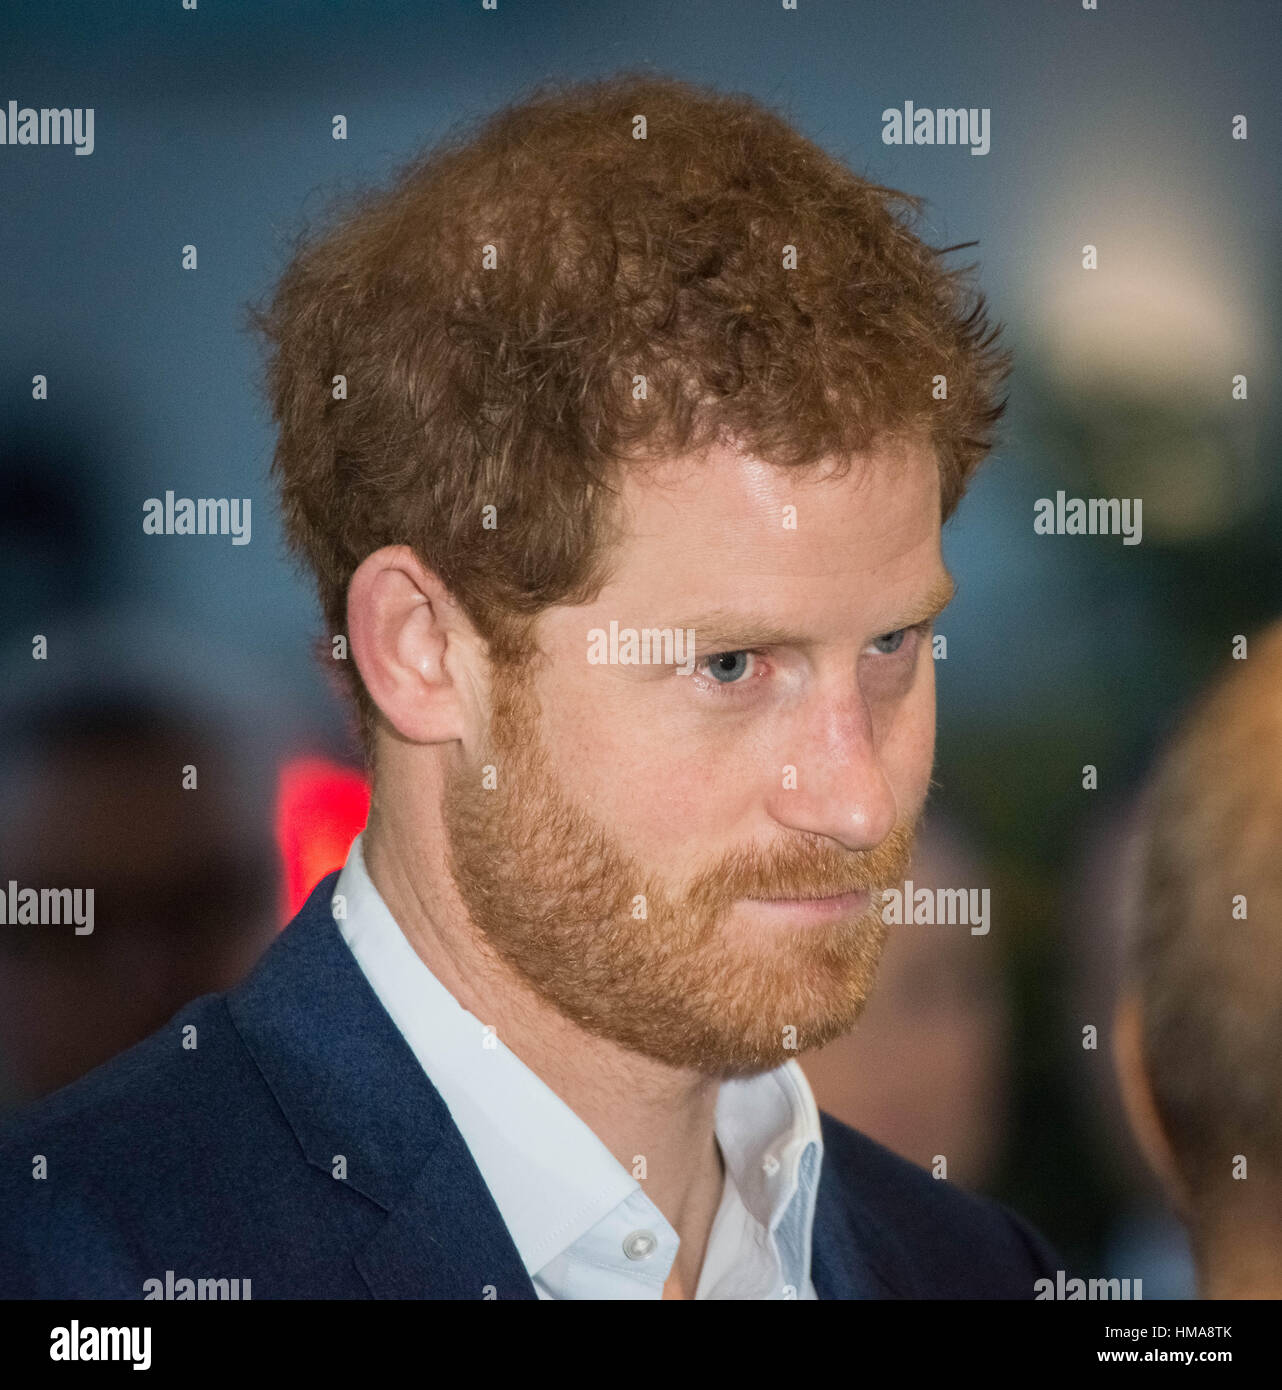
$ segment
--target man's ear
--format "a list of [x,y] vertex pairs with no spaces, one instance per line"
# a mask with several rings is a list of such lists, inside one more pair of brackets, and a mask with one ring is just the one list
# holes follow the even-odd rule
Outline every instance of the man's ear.
[[351,651],[367,691],[389,724],[405,739],[418,745],[466,740],[474,723],[473,693],[477,688],[477,662],[484,660],[484,647],[472,625],[437,577],[405,546],[387,546],[369,555],[354,572],[347,591],[347,617]]
[[1148,1164],[1160,1181],[1177,1213],[1187,1222],[1191,1214],[1189,1197],[1156,1106],[1143,1053],[1142,1011],[1138,997],[1132,990],[1121,995],[1115,1010],[1113,1029],[1113,1057],[1124,1106],[1132,1132]]

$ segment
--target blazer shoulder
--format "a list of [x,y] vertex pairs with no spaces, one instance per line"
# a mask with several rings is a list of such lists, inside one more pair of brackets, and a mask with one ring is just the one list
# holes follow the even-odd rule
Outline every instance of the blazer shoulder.
[[222,995],[208,995],[189,1002],[163,1027],[61,1089],[11,1112],[0,1124],[0,1152],[42,1137],[50,1140],[72,1135],[86,1155],[126,1138],[130,1148],[145,1138],[148,1113],[163,1111],[171,1123],[177,1111],[206,1109],[212,1090],[226,1085],[228,1051],[239,1046]]
[[914,1285],[911,1296],[1033,1298],[1035,1281],[1065,1267],[1054,1249],[1028,1222],[998,1200],[971,1193],[913,1163],[827,1113],[821,1112],[825,1173],[855,1224],[863,1227],[862,1238],[883,1241],[891,1248],[883,1253],[900,1271],[897,1283]]
[[210,994],[190,1003],[154,1034],[65,1087],[8,1115],[0,1128],[0,1297],[137,1297],[141,1288],[136,1259],[155,1233],[171,1227],[194,1190],[204,1191],[212,1208],[222,1173],[244,1173],[251,1139],[266,1147],[274,1128],[270,1097],[231,1025],[223,997]]
[[[131,1154],[146,1149],[159,1132],[169,1137],[186,1125],[194,1135],[223,1133],[228,1110],[238,1111],[242,1123],[248,1123],[246,1087],[257,1087],[255,1094],[265,1100],[271,1097],[246,1046],[233,1012],[237,999],[256,989],[267,994],[297,953],[305,910],[270,944],[242,982],[225,992],[204,994],[182,1007],[169,1021],[146,1038],[56,1092],[22,1107],[0,1121],[0,1153],[7,1154],[14,1144],[24,1147],[38,1137],[50,1142],[63,1135],[74,1136],[85,1168],[110,1158],[117,1149]],[[320,883],[312,896],[319,901],[335,874]]]

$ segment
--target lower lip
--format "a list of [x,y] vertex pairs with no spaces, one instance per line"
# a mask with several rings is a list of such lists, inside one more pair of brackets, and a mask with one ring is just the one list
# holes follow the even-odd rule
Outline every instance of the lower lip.
[[744,899],[755,908],[768,915],[781,921],[814,922],[823,922],[836,920],[863,912],[869,905],[870,895],[867,890],[831,897],[816,899],[778,899],[774,900]]

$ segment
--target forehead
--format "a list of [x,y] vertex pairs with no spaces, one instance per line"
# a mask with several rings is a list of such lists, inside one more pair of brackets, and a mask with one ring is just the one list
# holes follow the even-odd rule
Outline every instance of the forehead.
[[611,577],[601,598],[645,592],[648,602],[667,606],[699,595],[721,603],[753,600],[753,586],[820,596],[829,592],[855,599],[859,591],[932,579],[939,570],[940,506],[939,471],[934,450],[926,443],[898,442],[852,457],[845,473],[837,476],[831,466],[815,469],[777,467],[729,446],[718,446],[696,459],[683,459],[627,475],[620,489],[617,544],[611,555]]

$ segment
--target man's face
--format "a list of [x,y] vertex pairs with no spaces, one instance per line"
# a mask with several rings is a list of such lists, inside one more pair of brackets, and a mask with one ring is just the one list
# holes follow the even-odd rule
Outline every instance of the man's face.
[[[940,552],[939,478],[934,454],[920,445],[873,451],[841,478],[780,470],[726,448],[622,483],[623,531],[608,584],[591,604],[546,610],[536,630],[545,657],[530,672],[494,671],[492,743],[475,764],[452,775],[443,806],[452,871],[471,917],[500,955],[548,1002],[585,1029],[664,1063],[723,1077],[771,1068],[850,1029],[867,998],[884,942],[880,888],[901,881],[930,778],[934,733],[934,683],[928,619],[949,595]],[[695,629],[695,665],[600,663],[603,646],[588,635],[617,629]],[[497,786],[483,788],[483,765],[496,768]]]

